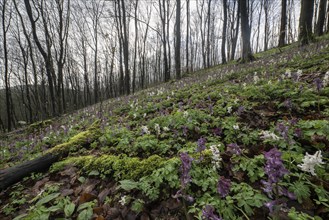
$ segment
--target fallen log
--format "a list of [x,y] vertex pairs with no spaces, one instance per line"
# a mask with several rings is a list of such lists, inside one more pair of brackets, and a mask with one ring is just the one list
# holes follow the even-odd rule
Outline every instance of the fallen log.
[[99,127],[99,123],[95,122],[92,126],[85,131],[81,132],[69,139],[69,141],[65,143],[56,146],[47,151],[44,155],[32,160],[28,161],[22,163],[6,169],[0,170],[0,191],[4,190],[10,186],[18,182],[25,177],[35,172],[42,172],[47,171],[50,166],[54,163],[66,157],[70,152],[74,152],[78,150],[78,148],[89,147],[90,143],[97,139],[100,135]]
[[60,159],[60,155],[49,154],[45,154],[45,155],[30,161],[27,161],[21,164],[2,170],[0,170],[0,191],[5,189],[10,186],[18,182],[25,177],[34,172],[43,172],[47,170],[52,164],[56,162]]

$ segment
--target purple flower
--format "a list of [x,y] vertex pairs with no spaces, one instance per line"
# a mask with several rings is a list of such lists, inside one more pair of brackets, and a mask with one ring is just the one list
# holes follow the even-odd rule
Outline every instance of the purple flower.
[[294,135],[298,138],[302,137],[302,133],[303,135],[302,130],[301,128],[296,128],[294,131]]
[[231,183],[230,179],[226,179],[225,177],[221,176],[218,182],[217,186],[217,190],[219,194],[220,194],[222,198],[226,197],[229,193],[231,185]]
[[288,99],[284,101],[283,106],[288,109],[292,109],[292,103],[290,99]]
[[182,126],[183,136],[187,136],[188,131],[188,127],[186,126]]
[[228,151],[233,154],[240,155],[242,151],[241,150],[239,146],[235,143],[230,143],[232,144],[228,144],[227,147],[227,151]]
[[289,139],[288,134],[289,130],[289,126],[285,126],[283,123],[279,123],[276,128],[276,129],[287,142]]
[[206,138],[202,137],[198,139],[197,143],[197,147],[196,151],[199,152],[201,152],[205,150],[206,148],[205,143],[206,145],[207,140],[206,142]]
[[190,171],[193,159],[186,152],[182,152],[181,154],[180,152],[180,157],[182,164],[180,168],[181,174],[181,184],[183,188],[185,188],[187,184],[191,181],[191,176],[190,178],[189,171]]
[[237,111],[237,114],[240,115],[245,111],[245,110],[244,106],[240,106]]
[[277,188],[279,189],[279,194],[280,194],[287,197],[292,200],[296,200],[296,195],[294,193],[290,192],[286,189],[286,188],[282,187]]
[[314,85],[315,83],[318,93],[323,87],[323,83],[321,79],[319,78],[315,78],[314,81]]
[[213,134],[217,136],[221,136],[222,132],[222,129],[219,127],[217,127],[213,129]]
[[214,213],[215,210],[214,210],[213,206],[209,205],[206,205],[204,209],[202,211],[202,218],[208,220],[223,220],[215,214]]
[[284,166],[281,157],[281,152],[276,148],[274,148],[269,151],[264,153],[264,155],[266,160],[266,164],[264,169],[267,176],[268,176],[268,180],[266,181],[263,180],[262,182],[264,186],[263,190],[268,193],[271,193],[272,189],[272,186],[278,182],[284,175],[288,173],[288,171]]
[[264,204],[269,210],[271,214],[274,210],[274,206],[276,206],[278,202],[277,200],[273,200],[271,201],[270,201]]
[[273,200],[266,203],[264,205],[269,209],[270,213],[273,213],[275,206],[286,206],[285,202],[281,199],[276,199],[278,200]]

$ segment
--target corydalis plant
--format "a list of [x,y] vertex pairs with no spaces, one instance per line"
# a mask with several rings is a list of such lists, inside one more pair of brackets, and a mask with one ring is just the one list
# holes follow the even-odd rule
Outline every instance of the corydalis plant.
[[322,160],[322,155],[321,151],[317,151],[314,155],[311,155],[307,153],[306,154],[303,159],[302,158],[303,163],[298,165],[302,170],[306,172],[310,172],[313,176],[316,176],[315,169],[315,165],[320,166],[325,163]]
[[201,152],[205,150],[206,149],[206,145],[205,145],[207,141],[206,138],[202,137],[198,139],[197,143],[197,147],[196,151],[199,152]]
[[288,173],[288,170],[284,167],[283,162],[281,158],[281,153],[277,148],[273,148],[269,151],[264,153],[264,155],[266,160],[266,164],[264,169],[268,179],[267,181],[263,180],[262,179],[262,183],[264,186],[263,190],[269,194],[270,195],[272,194],[273,188],[284,175]]
[[227,151],[231,153],[232,154],[241,155],[242,151],[240,147],[235,143],[230,143],[232,144],[228,144],[227,147]]
[[191,178],[189,172],[191,168],[192,164],[193,158],[190,157],[187,152],[182,152],[180,155],[180,159],[182,164],[181,165],[180,169],[181,173],[181,185],[184,189],[187,185],[191,180]]
[[202,211],[202,219],[209,220],[222,220],[221,218],[217,216],[214,212],[215,212],[214,207],[210,205],[206,205],[204,209]]
[[221,176],[219,179],[217,186],[217,190],[220,195],[222,198],[226,197],[229,193],[230,191],[231,183],[230,179],[226,179],[225,177]]

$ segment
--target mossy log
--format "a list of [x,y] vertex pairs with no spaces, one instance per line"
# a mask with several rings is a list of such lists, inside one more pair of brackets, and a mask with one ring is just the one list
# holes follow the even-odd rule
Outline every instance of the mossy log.
[[79,133],[71,138],[68,142],[58,145],[54,147],[47,151],[44,155],[29,161],[14,166],[6,169],[0,170],[0,191],[4,190],[8,187],[18,182],[25,177],[35,172],[40,172],[47,171],[50,166],[61,159],[66,157],[70,152],[74,152],[78,150],[78,148],[87,147],[95,140],[99,137],[100,133],[98,123],[96,122],[87,130]]

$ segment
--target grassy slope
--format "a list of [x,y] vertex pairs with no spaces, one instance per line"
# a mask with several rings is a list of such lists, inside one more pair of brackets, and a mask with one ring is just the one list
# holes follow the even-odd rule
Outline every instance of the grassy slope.
[[[47,123],[41,123],[3,136],[1,142],[0,167],[4,168],[38,156],[50,149],[63,143],[69,142],[70,138],[88,129],[94,121],[100,120],[99,137],[86,139],[80,146],[90,146],[86,148],[74,146],[69,158],[54,165],[49,173],[41,174],[34,174],[0,194],[0,218],[8,220],[23,213],[25,219],[45,219],[49,216],[88,219],[92,216],[129,219],[155,217],[163,219],[201,218],[201,210],[207,205],[212,205],[215,209],[215,213],[226,219],[265,219],[269,216],[274,218],[307,219],[307,215],[328,218],[329,198],[328,152],[329,140],[329,86],[318,91],[313,82],[315,78],[323,78],[325,72],[329,70],[329,45],[328,35],[319,41],[307,47],[299,48],[295,45],[290,45],[280,50],[274,49],[256,55],[258,59],[253,63],[241,65],[232,63],[197,72],[187,76],[182,81],[174,81],[145,90],[131,96],[114,99],[79,111],[71,115],[67,115]],[[263,192],[263,181],[268,179],[268,175],[263,171],[267,161],[263,153],[276,147],[282,154],[283,165],[290,172],[275,183],[270,193]],[[324,165],[316,167],[317,177],[303,171],[296,165],[301,164],[306,152],[313,154],[318,150],[322,150]],[[187,152],[193,159],[189,173],[192,182],[181,184],[181,152]],[[218,181],[221,176],[231,180],[230,193],[223,198],[217,191]],[[216,146],[220,152],[221,159],[214,170],[214,158],[209,146]],[[261,131],[274,132],[279,139],[262,139]],[[196,152],[200,137],[206,140],[206,151]],[[271,214],[264,204],[272,201],[276,203]],[[293,78],[298,70],[302,70],[303,74],[298,82]],[[242,152],[238,155],[230,149],[237,144]],[[282,77],[288,68],[292,73],[292,78]],[[254,81],[254,72],[257,72],[258,82]],[[294,194],[294,198],[290,198],[286,190]]]

